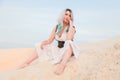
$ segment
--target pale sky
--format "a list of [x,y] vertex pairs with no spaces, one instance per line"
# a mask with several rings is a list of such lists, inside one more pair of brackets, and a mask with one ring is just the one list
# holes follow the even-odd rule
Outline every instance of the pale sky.
[[16,48],[23,47],[34,47],[34,44],[43,40],[47,39],[49,36],[53,27],[57,24],[57,21],[61,13],[64,9],[69,8],[73,10],[74,16],[74,24],[76,28],[75,41],[79,43],[86,42],[93,42],[108,39],[116,36],[120,36],[120,4],[119,6],[120,1],[118,0],[81,0],[71,0],[73,1],[67,0],[59,0],[61,1],[55,0],[0,0],[0,48],[9,48],[18,47]]

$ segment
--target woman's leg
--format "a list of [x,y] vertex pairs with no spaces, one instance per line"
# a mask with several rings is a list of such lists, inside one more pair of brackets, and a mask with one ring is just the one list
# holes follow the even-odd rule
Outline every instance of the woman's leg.
[[38,58],[38,55],[36,51],[31,55],[31,57],[26,60],[23,64],[19,66],[19,69],[26,67],[28,65],[33,61]]
[[54,72],[58,75],[61,74],[63,72],[66,65],[72,54],[72,49],[70,45],[69,47],[66,51],[64,55],[62,60],[58,66],[57,70]]

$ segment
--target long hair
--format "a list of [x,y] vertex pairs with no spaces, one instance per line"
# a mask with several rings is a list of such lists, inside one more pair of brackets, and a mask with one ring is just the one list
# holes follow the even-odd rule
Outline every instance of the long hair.
[[71,14],[71,19],[73,22],[73,13],[71,9],[68,8],[64,10],[60,16],[58,20],[58,24],[64,25],[63,24],[64,16],[67,11],[69,11]]

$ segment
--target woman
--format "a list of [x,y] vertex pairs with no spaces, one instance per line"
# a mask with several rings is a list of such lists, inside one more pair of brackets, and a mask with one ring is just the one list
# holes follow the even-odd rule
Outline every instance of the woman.
[[[36,50],[34,54],[23,64],[19,67],[22,68],[26,66],[31,63],[31,62],[39,57],[39,58],[41,61],[48,60],[52,62],[52,64],[54,64],[59,63],[58,67],[55,72],[55,73],[59,75],[60,74],[63,72],[66,65],[71,56],[73,55],[77,58],[79,54],[77,48],[77,47],[73,42],[74,35],[76,31],[75,32],[75,27],[73,25],[73,14],[71,9],[65,9],[65,10],[62,16],[58,22],[58,24],[54,27],[50,36],[47,40],[43,41],[40,43],[36,45]],[[52,43],[55,38],[58,42],[58,45],[56,46],[51,45],[51,43]]]

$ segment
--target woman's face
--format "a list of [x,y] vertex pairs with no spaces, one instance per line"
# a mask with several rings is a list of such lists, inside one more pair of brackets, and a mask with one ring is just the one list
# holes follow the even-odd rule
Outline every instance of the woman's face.
[[64,17],[63,21],[68,24],[71,19],[71,15],[70,11],[66,11]]

